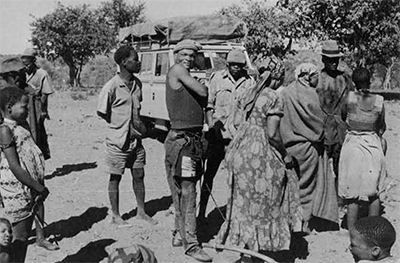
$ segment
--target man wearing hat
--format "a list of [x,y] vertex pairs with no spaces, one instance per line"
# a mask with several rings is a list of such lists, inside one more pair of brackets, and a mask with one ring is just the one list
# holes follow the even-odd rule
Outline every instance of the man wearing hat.
[[325,138],[324,143],[329,158],[332,158],[333,162],[333,168],[336,175],[336,181],[338,177],[338,168],[339,158],[342,142],[343,144],[346,126],[341,117],[341,112],[346,100],[347,95],[349,91],[354,89],[351,79],[351,77],[342,71],[338,70],[339,60],[343,55],[340,51],[337,42],[333,40],[323,42],[321,56],[322,54],[322,62],[324,63],[324,67],[321,72],[316,90],[319,96],[322,110],[325,114],[324,121],[324,126]]
[[166,81],[166,100],[167,108],[171,124],[171,128],[164,143],[166,156],[165,157],[165,163],[168,183],[170,188],[175,210],[175,228],[173,233],[172,246],[183,246],[186,255],[190,256],[197,260],[204,262],[212,262],[211,257],[203,251],[197,239],[196,228],[196,184],[203,172],[202,163],[203,154],[202,131],[204,120],[204,108],[206,108],[208,92],[207,87],[199,82],[190,75],[190,70],[193,66],[195,58],[201,46],[194,41],[188,39],[180,42],[174,47],[174,54],[175,64],[168,70]]
[[49,119],[48,110],[48,96],[54,92],[50,84],[50,79],[47,73],[44,69],[40,68],[36,65],[36,57],[37,53],[35,49],[31,48],[26,49],[21,57],[22,63],[24,64],[26,73],[26,79],[29,86],[34,90],[32,95],[36,98],[35,101],[35,114],[32,114],[32,110],[30,116],[30,123],[32,135],[36,143],[39,147],[43,153],[45,159],[50,159],[50,151],[47,138],[47,135],[44,124],[45,119]]
[[247,74],[246,67],[246,58],[244,52],[238,49],[234,49],[228,53],[227,60],[227,68],[216,72],[211,76],[209,84],[209,93],[208,102],[206,110],[206,119],[207,123],[210,127],[207,138],[208,139],[207,162],[203,184],[201,189],[200,206],[198,218],[200,223],[205,223],[205,217],[208,200],[213,186],[213,180],[225,155],[225,148],[229,143],[233,136],[228,130],[226,126],[227,119],[231,115],[232,109],[234,104],[243,93],[250,88],[255,85],[255,80]]

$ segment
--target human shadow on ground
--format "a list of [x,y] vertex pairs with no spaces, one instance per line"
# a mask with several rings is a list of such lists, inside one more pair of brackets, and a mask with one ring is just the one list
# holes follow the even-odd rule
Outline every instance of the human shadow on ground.
[[[108,207],[89,207],[84,213],[79,216],[73,216],[67,219],[54,222],[48,225],[44,229],[48,236],[51,235],[55,236],[50,241],[59,241],[65,238],[70,238],[75,236],[80,232],[89,230],[94,224],[101,221],[106,218],[108,211]],[[32,231],[34,236],[35,231]]]
[[48,175],[46,175],[44,179],[49,180],[55,177],[61,177],[66,175],[72,172],[76,172],[89,169],[93,169],[97,167],[97,162],[89,162],[91,163],[83,162],[85,163],[71,164],[64,165],[60,168],[56,168],[56,170],[52,173]]
[[70,255],[66,257],[61,261],[58,262],[63,262],[80,263],[80,262],[84,263],[89,262],[99,262],[103,260],[104,258],[108,257],[108,254],[105,249],[108,246],[117,241],[113,239],[101,239],[99,240],[90,242],[84,247],[79,250],[76,254]]
[[[151,217],[153,217],[156,213],[164,210],[168,210],[169,208],[172,204],[172,197],[170,196],[164,196],[164,197],[157,199],[151,200],[145,203],[145,209],[147,214]],[[123,220],[128,220],[136,216],[137,212],[137,207],[129,212],[122,215]]]
[[219,207],[214,208],[207,216],[205,224],[199,225],[197,230],[198,238],[201,243],[206,243],[213,239],[220,229],[222,224],[224,223],[224,218],[226,215],[226,204],[225,206]]

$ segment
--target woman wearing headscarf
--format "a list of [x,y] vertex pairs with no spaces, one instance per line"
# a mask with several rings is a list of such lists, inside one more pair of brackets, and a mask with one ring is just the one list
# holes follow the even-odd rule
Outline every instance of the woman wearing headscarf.
[[333,176],[329,172],[327,160],[324,156],[323,135],[324,137],[323,114],[315,88],[318,83],[318,69],[314,64],[308,63],[303,63],[296,68],[295,73],[296,80],[283,90],[280,94],[284,105],[283,117],[281,122],[280,129],[283,141],[286,149],[295,159],[297,163],[295,169],[299,178],[300,193],[300,197],[303,213],[303,232],[310,232],[308,222],[314,216],[338,223],[338,210]]
[[283,105],[274,90],[280,84],[284,74],[284,68],[278,59],[268,59],[263,64],[263,74],[255,86],[244,93],[237,103],[231,122],[233,127],[238,127],[234,137],[228,147],[225,159],[229,177],[228,183],[231,191],[227,207],[226,219],[218,234],[217,243],[248,249],[258,252],[275,252],[289,249],[291,234],[296,221],[300,205],[299,201],[297,179],[295,173],[287,169],[293,165],[292,158],[286,151],[281,140],[279,129],[280,120],[283,114]]

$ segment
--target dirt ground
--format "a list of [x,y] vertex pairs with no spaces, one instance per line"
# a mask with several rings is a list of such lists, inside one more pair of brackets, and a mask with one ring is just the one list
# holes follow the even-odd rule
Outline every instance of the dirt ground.
[[[173,225],[173,215],[170,209],[172,202],[166,179],[163,163],[164,154],[163,145],[155,140],[145,138],[144,143],[147,153],[147,161],[145,183],[147,188],[146,197],[146,208],[149,214],[159,221],[159,225],[151,226],[141,222],[135,221],[136,203],[131,186],[130,173],[124,175],[121,184],[120,208],[124,218],[133,224],[132,228],[119,229],[109,224],[107,187],[108,177],[102,170],[104,129],[106,124],[95,115],[97,96],[91,96],[84,100],[73,100],[68,92],[59,92],[50,98],[50,110],[51,120],[47,121],[52,158],[46,162],[46,183],[51,192],[46,202],[46,220],[49,224],[45,231],[54,236],[62,248],[58,251],[50,252],[32,245],[28,249],[27,262],[106,262],[107,254],[117,247],[124,247],[135,243],[144,245],[152,249],[161,263],[182,262],[198,262],[182,254],[182,248],[172,248],[171,243],[171,236]],[[395,226],[399,237],[400,233],[400,121],[400,102],[387,102],[386,111],[388,129],[385,135],[389,146],[387,157],[390,186],[384,201],[385,215]],[[304,260],[296,259],[296,263],[342,263],[353,262],[348,250],[349,240],[347,230],[333,232],[315,233],[307,237],[309,256]],[[221,168],[216,180],[214,192],[215,202],[210,201],[208,209],[209,232],[200,236],[203,242],[211,242],[223,220],[217,208],[224,209],[228,191],[226,186],[227,172]],[[391,252],[396,256],[400,257],[400,237]],[[212,257],[217,254],[211,249],[205,249]]]

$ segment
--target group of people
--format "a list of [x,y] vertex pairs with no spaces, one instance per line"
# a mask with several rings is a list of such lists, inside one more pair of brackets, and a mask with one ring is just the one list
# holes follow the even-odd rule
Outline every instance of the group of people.
[[[169,69],[166,80],[166,103],[171,125],[164,143],[166,173],[175,211],[175,220],[171,246],[183,248],[186,255],[203,262],[211,262],[212,258],[204,251],[197,237],[197,231],[207,224],[206,212],[208,200],[212,192],[213,182],[223,159],[228,171],[229,196],[225,218],[216,238],[217,243],[251,250],[277,259],[284,251],[283,262],[290,255],[295,232],[307,234],[314,229],[321,230],[321,226],[333,226],[328,230],[339,229],[338,206],[347,207],[347,223],[351,240],[351,250],[356,261],[390,259],[390,249],[395,240],[395,230],[387,220],[379,216],[380,204],[379,195],[384,188],[386,143],[382,136],[386,128],[383,97],[369,93],[371,75],[366,68],[355,68],[351,77],[337,68],[341,55],[336,41],[325,41],[322,46],[322,61],[325,66],[321,71],[313,63],[302,63],[295,70],[295,81],[286,87],[282,87],[285,71],[283,63],[274,56],[265,58],[258,63],[259,76],[256,80],[246,72],[246,58],[243,51],[235,49],[228,54],[226,69],[213,73],[207,84],[196,79],[189,74],[201,45],[189,38],[178,43],[173,49],[175,64]],[[49,193],[44,184],[44,160],[50,157],[43,122],[48,117],[47,98],[52,92],[47,75],[35,65],[35,53],[29,49],[22,57],[5,60],[2,64],[1,73],[8,86],[0,91],[0,108],[2,119],[0,126],[0,191],[5,219],[0,219],[0,233],[6,236],[0,240],[0,259],[4,261],[23,262],[33,220],[38,221],[36,242],[50,251],[59,247],[46,240],[40,223],[44,220],[43,202]],[[98,99],[97,114],[108,123],[105,144],[105,164],[109,179],[108,190],[111,207],[111,223],[119,228],[133,226],[122,219],[119,210],[119,183],[126,167],[131,170],[133,191],[136,197],[138,209],[136,217],[153,225],[159,223],[145,213],[145,198],[144,171],[146,156],[142,141],[148,131],[140,119],[142,95],[142,82],[135,76],[141,68],[138,54],[132,46],[120,46],[113,57],[120,71],[103,86]],[[199,214],[196,214],[196,184],[203,175]],[[361,202],[369,203],[369,217],[357,220]],[[7,250],[13,235],[15,254]]]
[[[53,243],[46,239],[43,226],[44,222],[44,202],[50,191],[45,187],[44,180],[45,171],[44,164],[45,160],[51,158],[44,123],[45,119],[49,118],[48,111],[48,96],[53,92],[47,72],[36,65],[36,51],[28,48],[21,57],[12,57],[2,61],[0,74],[6,85],[0,92],[0,176],[1,216],[2,233],[5,244],[1,244],[0,258],[2,262],[24,262],[27,249],[27,243],[34,220],[36,225],[36,245],[49,250],[55,250],[59,249],[58,245]],[[12,238],[13,240],[13,250],[8,248]]]
[[[212,190],[213,180],[223,158],[229,174],[228,184],[230,189],[225,220],[216,238],[216,243],[245,248],[276,257],[284,250],[289,255],[294,232],[308,234],[313,230],[339,230],[339,207],[347,207],[347,226],[351,234],[352,244],[361,230],[356,226],[360,207],[364,201],[369,205],[369,217],[385,221],[379,217],[380,205],[379,195],[383,192],[386,173],[384,157],[386,144],[382,136],[385,130],[383,97],[370,93],[371,73],[365,68],[356,68],[351,77],[337,68],[342,55],[336,41],[330,40],[323,43],[321,55],[324,67],[321,71],[313,63],[302,63],[295,70],[295,81],[286,87],[281,87],[285,73],[282,62],[274,57],[263,59],[258,66],[260,75],[257,81],[247,74],[244,51],[234,50],[227,55],[227,68],[212,75],[209,82],[204,84],[190,76],[190,70],[197,53],[201,48],[194,40],[183,40],[174,47],[175,63],[167,73],[166,88],[166,103],[172,126],[165,141],[165,162],[168,180],[175,209],[175,228],[172,241],[173,246],[183,246],[186,254],[202,262],[210,262],[211,258],[202,249],[196,237],[196,227],[206,223],[205,210]],[[358,256],[356,249],[351,249],[357,260],[363,259],[378,260],[389,256],[385,245],[385,253]],[[196,221],[196,182],[205,174],[201,190],[199,214]],[[379,234],[390,236],[390,246],[394,244],[393,233],[383,232]],[[209,143],[206,150],[202,141],[203,133]]]

